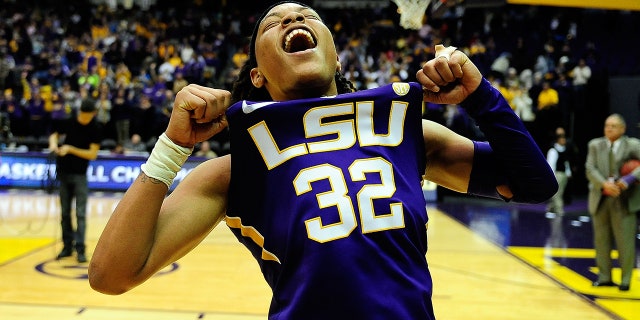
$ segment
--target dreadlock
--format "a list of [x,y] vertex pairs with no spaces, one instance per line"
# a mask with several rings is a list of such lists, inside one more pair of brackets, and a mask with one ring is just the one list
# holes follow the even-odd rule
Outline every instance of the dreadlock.
[[251,64],[251,59],[248,59],[242,67],[233,85],[231,100],[232,104],[236,102],[241,100],[262,101],[271,101],[272,99],[265,87],[260,88],[256,88],[251,81],[250,74],[251,69],[255,67]]
[[336,81],[337,89],[338,94],[354,92],[358,90],[356,88],[351,81],[346,78],[343,74],[337,71],[336,72],[335,77]]

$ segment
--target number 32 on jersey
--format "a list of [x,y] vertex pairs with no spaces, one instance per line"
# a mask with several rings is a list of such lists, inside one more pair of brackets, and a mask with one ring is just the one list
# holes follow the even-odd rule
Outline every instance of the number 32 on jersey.
[[[327,136],[331,139],[298,144],[281,149],[271,134],[267,124],[263,121],[249,128],[249,132],[261,154],[269,171],[290,159],[312,153],[326,152],[351,148],[358,142],[361,147],[372,146],[397,146],[403,141],[404,125],[408,103],[403,101],[393,101],[391,105],[387,133],[375,134],[373,115],[374,105],[370,100],[357,102],[311,108],[303,117],[306,138]],[[319,209],[336,207],[340,217],[339,221],[332,224],[324,225],[319,216],[305,221],[309,238],[319,242],[326,242],[346,237],[358,227],[357,215],[347,189],[342,169],[328,164],[323,164],[301,170],[293,182],[297,195],[313,191],[310,183],[325,179],[329,181],[332,190],[317,195]],[[356,159],[348,169],[351,181],[364,181],[366,172],[380,174],[381,184],[366,184],[357,194],[357,199],[362,232],[368,233],[404,227],[404,217],[402,203],[390,203],[389,212],[375,213],[373,203],[375,199],[389,198],[395,193],[395,185],[392,164],[382,158]],[[355,118],[330,122],[326,118],[355,114]]]

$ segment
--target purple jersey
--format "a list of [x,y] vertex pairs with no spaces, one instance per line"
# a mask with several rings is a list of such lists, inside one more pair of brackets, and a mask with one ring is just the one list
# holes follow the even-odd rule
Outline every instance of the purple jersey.
[[416,83],[395,83],[374,89],[330,97],[278,102],[238,102],[227,110],[230,131],[232,171],[226,223],[257,260],[273,294],[269,315],[269,319],[433,319],[431,300],[432,284],[425,257],[427,246],[426,224],[428,219],[421,184],[426,163],[422,126],[422,87]]

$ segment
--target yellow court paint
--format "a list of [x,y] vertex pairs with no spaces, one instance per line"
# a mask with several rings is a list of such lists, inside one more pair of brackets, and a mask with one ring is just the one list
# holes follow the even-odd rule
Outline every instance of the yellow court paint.
[[636,300],[614,299],[596,299],[596,303],[600,305],[606,309],[617,315],[622,319],[640,319],[640,301]]
[[[596,252],[592,249],[574,248],[509,247],[508,251],[532,266],[538,269],[552,278],[578,293],[586,296],[593,297],[595,303],[600,306],[623,319],[640,319],[640,269],[634,269],[629,292],[620,292],[617,287],[593,287],[590,280],[581,274],[558,262],[563,258],[584,259],[594,260]],[[619,283],[621,273],[619,268],[613,268],[612,277],[615,282]],[[597,275],[597,269],[594,265],[587,270]],[[615,250],[611,257],[618,258]]]
[[19,257],[27,254],[32,251],[52,244],[56,240],[49,237],[47,238],[39,238],[0,238],[0,266],[10,261]]

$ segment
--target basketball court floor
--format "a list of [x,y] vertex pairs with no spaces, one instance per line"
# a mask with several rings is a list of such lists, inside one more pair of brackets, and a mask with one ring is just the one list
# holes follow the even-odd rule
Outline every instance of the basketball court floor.
[[[621,292],[616,288],[593,288],[590,283],[595,279],[594,254],[591,243],[591,226],[584,199],[577,199],[567,206],[567,212],[563,217],[546,213],[543,205],[519,205],[465,197],[445,197],[442,201],[429,203],[429,251],[427,255],[434,281],[433,301],[438,319],[544,320],[591,319],[640,319],[640,269],[636,268],[630,292]],[[266,319],[269,304],[270,292],[252,256],[237,241],[225,225],[221,224],[192,252],[130,292],[117,296],[102,295],[90,289],[87,279],[87,264],[78,264],[73,256],[56,262],[55,257],[61,248],[58,195],[34,190],[0,190],[0,319],[8,320],[106,319],[214,319],[247,320]],[[121,193],[93,193],[89,201],[87,242],[89,258],[104,225],[121,197]],[[619,281],[620,274],[617,268],[613,280]]]

